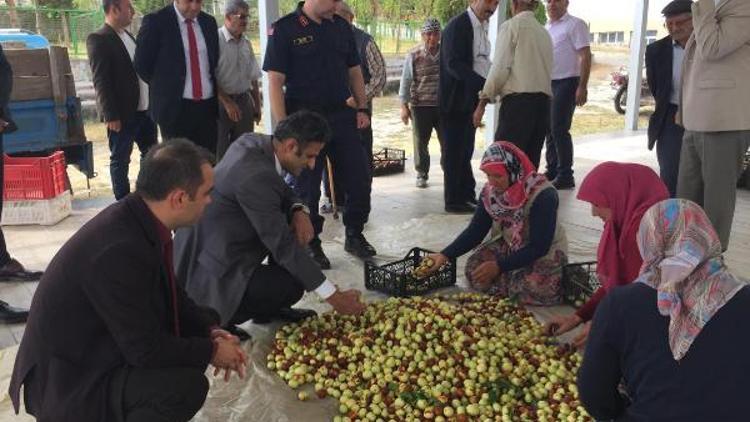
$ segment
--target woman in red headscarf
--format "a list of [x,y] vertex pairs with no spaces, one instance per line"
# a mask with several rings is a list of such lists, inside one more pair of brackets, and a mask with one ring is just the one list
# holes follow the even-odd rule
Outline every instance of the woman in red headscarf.
[[[522,303],[536,305],[548,305],[560,303],[562,267],[567,261],[567,243],[562,227],[557,225],[558,196],[555,189],[544,176],[537,173],[535,167],[519,148],[509,142],[495,142],[486,150],[479,168],[486,173],[488,180],[481,193],[481,201],[468,227],[447,247],[440,253],[429,256],[436,262],[430,270],[435,271],[449,259],[458,257],[479,246],[468,260],[466,267],[466,277],[470,285],[477,290],[501,296],[516,298]],[[480,245],[489,231],[490,239]]]
[[572,315],[556,317],[547,325],[549,333],[560,334],[568,331],[585,322],[584,330],[574,339],[574,345],[579,346],[584,345],[589,329],[589,322],[592,318],[598,304],[610,290],[618,286],[629,284],[638,276],[643,261],[636,243],[636,235],[643,215],[654,204],[669,198],[668,190],[657,174],[647,166],[631,163],[605,162],[595,167],[584,179],[577,194],[577,198],[591,204],[592,215],[601,218],[604,222],[604,228],[597,251],[597,273],[601,286],[588,301]]

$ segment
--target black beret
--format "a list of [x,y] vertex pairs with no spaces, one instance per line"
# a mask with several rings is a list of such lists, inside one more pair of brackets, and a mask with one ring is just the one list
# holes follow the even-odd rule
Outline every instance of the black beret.
[[691,13],[692,0],[673,0],[664,7],[661,12],[665,17],[673,16],[685,13]]

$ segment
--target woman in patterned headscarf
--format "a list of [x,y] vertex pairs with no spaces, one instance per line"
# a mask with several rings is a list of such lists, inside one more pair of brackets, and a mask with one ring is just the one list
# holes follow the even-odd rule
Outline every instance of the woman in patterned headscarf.
[[[563,265],[567,262],[567,242],[562,227],[557,225],[558,193],[544,176],[536,172],[535,168],[523,152],[513,144],[500,141],[492,144],[483,155],[480,169],[486,173],[488,180],[481,193],[481,201],[469,226],[447,247],[441,253],[431,255],[436,264],[431,268],[435,270],[448,260],[462,255],[479,245],[468,260],[466,267],[466,277],[471,287],[477,290],[506,297],[513,297],[526,304],[547,305],[559,303],[561,296],[560,284]],[[491,235],[488,241],[480,245],[489,231]]]
[[[750,314],[750,291],[746,282],[729,273],[721,257],[722,247],[717,235],[705,213],[697,204],[681,199],[671,199],[657,203],[644,214],[636,240],[644,262],[641,273],[632,284],[615,289],[601,302],[595,316],[578,380],[581,401],[596,420],[747,421],[750,405],[745,397],[750,387],[750,338],[746,335]],[[627,392],[632,401],[628,407],[618,393],[621,378],[625,380]]]

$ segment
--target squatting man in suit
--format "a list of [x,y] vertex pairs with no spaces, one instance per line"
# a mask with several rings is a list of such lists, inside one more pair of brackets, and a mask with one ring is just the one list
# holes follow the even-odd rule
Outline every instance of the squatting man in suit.
[[43,421],[68,422],[96,421],[161,422],[188,421],[202,407],[210,385],[204,374],[208,364],[225,371],[226,380],[234,370],[243,378],[247,358],[237,338],[218,328],[219,317],[214,310],[197,306],[176,282],[172,264],[172,230],[196,223],[209,203],[214,179],[210,155],[187,140],[177,139],[154,146],[143,160],[136,183],[136,191],[100,212],[68,240],[52,260],[35,292],[26,329],[17,355],[9,390],[15,410],[19,410],[21,385],[26,412]]
[[87,48],[100,116],[107,126],[107,133],[110,152],[110,172],[112,187],[115,199],[120,200],[130,192],[128,173],[133,144],[137,144],[142,158],[157,141],[156,126],[147,113],[149,102],[148,85],[137,76],[133,63],[136,49],[135,39],[126,28],[131,24],[134,11],[131,0],[104,0],[105,25],[87,37]]
[[217,117],[218,111],[215,70],[218,63],[219,52],[217,23],[214,18],[201,10],[202,0],[175,0],[174,3],[144,17],[138,34],[135,58],[135,66],[138,74],[149,86],[150,115],[159,126],[163,140],[182,136],[216,154],[217,144]]
[[686,44],[693,31],[691,8],[692,0],[673,0],[662,10],[669,35],[649,45],[646,50],[645,61],[649,88],[656,102],[655,111],[650,117],[648,129],[648,149],[652,150],[655,144],[661,178],[667,187],[671,197],[675,196],[684,129],[674,121],[680,101],[680,84],[682,65]]
[[191,298],[218,311],[222,324],[227,330],[245,338],[250,336],[235,326],[251,319],[256,323],[267,323],[272,320],[297,321],[315,315],[315,311],[291,308],[302,296],[305,291],[313,291],[341,314],[357,314],[365,309],[356,290],[339,291],[323,274],[318,264],[308,253],[306,246],[314,235],[308,209],[283,180],[287,174],[298,175],[306,168],[313,169],[319,154],[331,137],[331,131],[324,117],[314,112],[302,111],[292,114],[278,123],[273,135],[245,134],[234,142],[216,168],[216,177],[211,205],[197,225],[176,231],[175,240],[175,259],[177,274]]

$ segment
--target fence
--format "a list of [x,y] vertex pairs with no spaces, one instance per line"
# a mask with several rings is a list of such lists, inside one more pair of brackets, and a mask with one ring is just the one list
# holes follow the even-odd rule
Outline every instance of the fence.
[[[104,15],[102,10],[55,9],[42,7],[14,7],[0,6],[0,28],[22,28],[43,35],[53,44],[68,47],[70,56],[82,58],[86,56],[85,38],[104,23]],[[420,42],[420,22],[401,21],[396,23],[383,20],[375,20],[368,22],[355,23],[373,36],[384,55],[401,55]],[[252,7],[247,34],[253,43],[256,53],[260,53],[259,44],[259,24],[257,8]],[[203,10],[214,15],[219,25],[223,24],[222,7],[219,1],[203,1]],[[140,15],[137,15],[131,27],[132,32],[136,33],[140,22]]]

